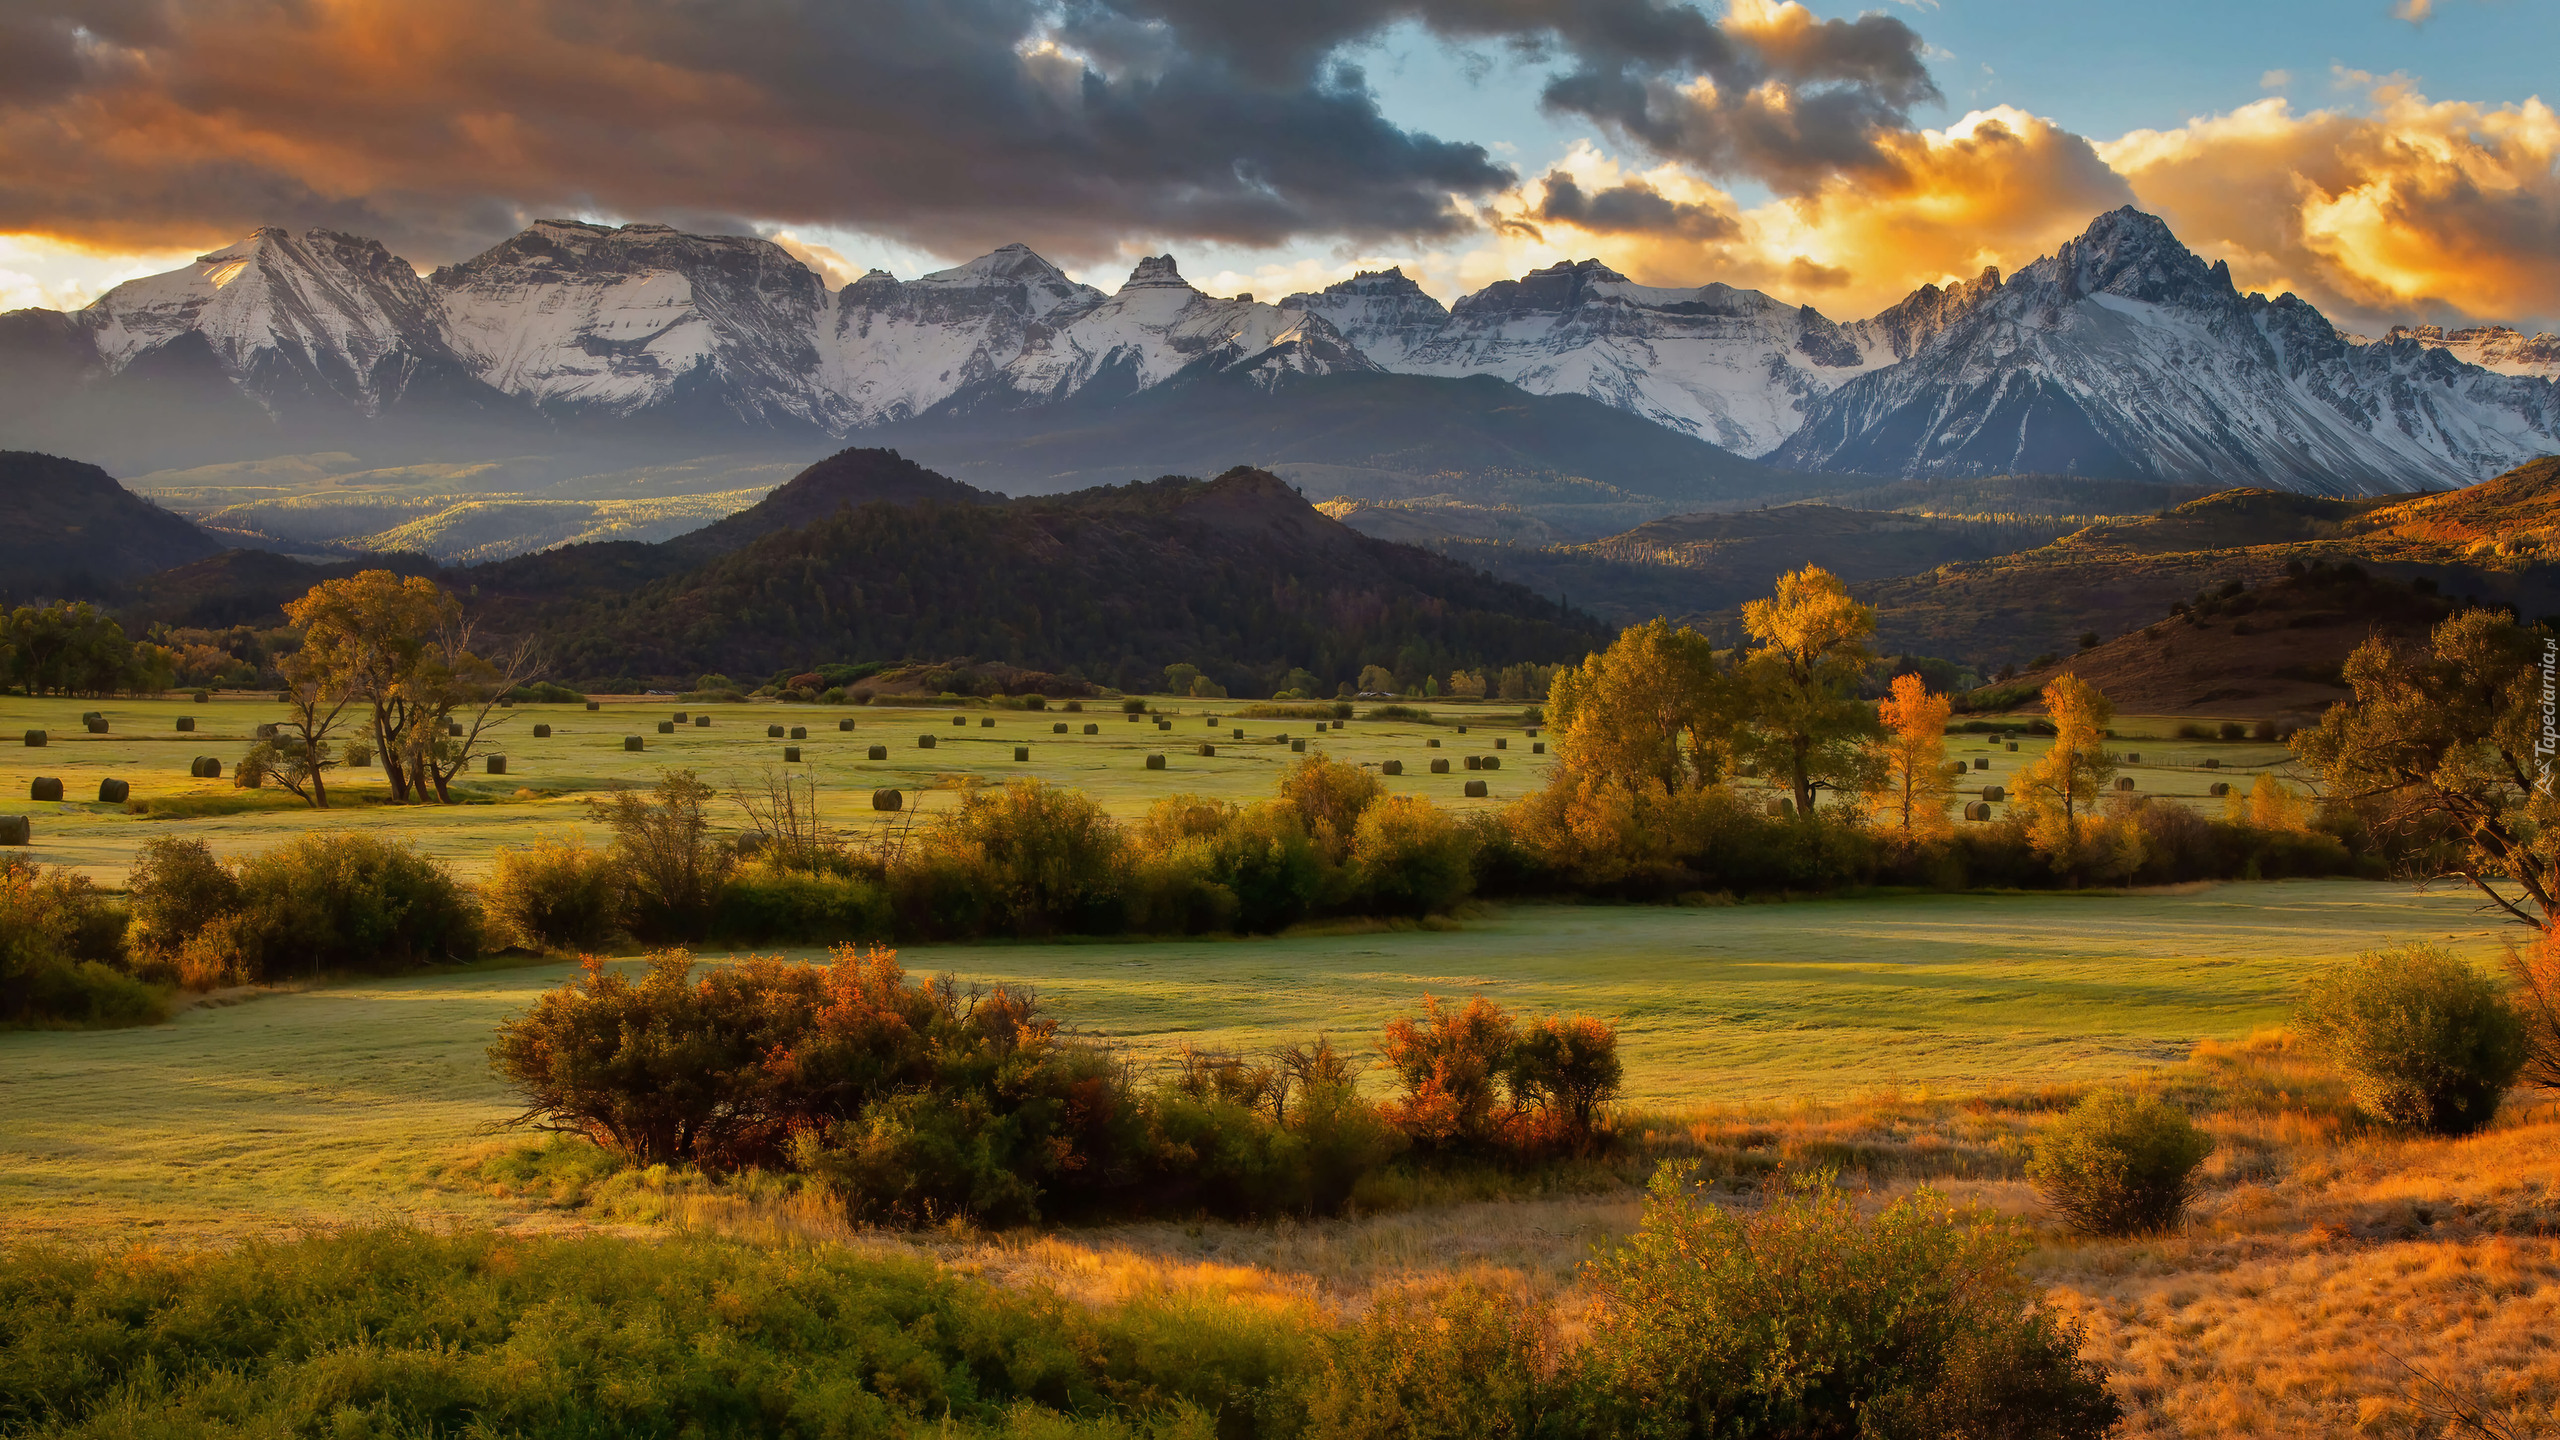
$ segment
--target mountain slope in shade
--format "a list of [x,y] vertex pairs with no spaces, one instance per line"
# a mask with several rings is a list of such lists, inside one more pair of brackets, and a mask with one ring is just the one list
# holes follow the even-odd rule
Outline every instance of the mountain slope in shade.
[[223,547],[193,523],[138,498],[97,466],[49,455],[20,451],[0,451],[0,593],[17,603],[53,596],[97,597],[119,582],[209,557]]
[[2547,380],[2491,373],[2409,340],[2355,346],[2297,297],[2241,296],[2224,264],[2207,267],[2156,218],[2128,208],[2100,217],[2084,235],[1990,289],[1902,362],[1839,386],[1771,458],[1778,464],[1887,475],[1974,474],[2036,471],[2252,483],[2317,493],[2371,493],[2464,484],[2560,446],[2560,392]]

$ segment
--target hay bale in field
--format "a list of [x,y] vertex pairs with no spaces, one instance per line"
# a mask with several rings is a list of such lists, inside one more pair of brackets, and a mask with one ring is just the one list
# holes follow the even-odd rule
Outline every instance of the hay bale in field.
[[1990,821],[1993,817],[1992,807],[1989,803],[1973,802],[1964,806],[1964,817],[1970,821]]
[[1245,732],[1242,728],[1238,727],[1231,730],[1231,739],[1239,741],[1245,739]]
[[1464,783],[1464,795],[1468,798],[1487,798],[1489,794],[1488,782],[1481,780],[1471,780]]
[[533,727],[532,733],[535,738],[550,738],[553,732],[551,726],[547,724],[538,724]]
[[485,757],[485,773],[492,775],[503,775],[507,773],[507,758],[501,754],[492,754]]
[[1429,772],[1433,774],[1445,774],[1450,773],[1450,762],[1445,758],[1436,758],[1429,761]]
[[2114,787],[2117,791],[2124,792],[2133,791],[2136,787],[2133,777],[2118,777],[2115,782]]
[[672,713],[672,722],[680,725],[690,723],[691,718],[688,712],[679,710]]
[[585,710],[592,712],[600,711],[601,707],[600,702],[592,700],[585,701]]
[[1381,773],[1388,776],[1401,776],[1403,772],[1403,762],[1399,760],[1387,760],[1381,764]]
[[766,728],[767,738],[784,738],[785,727],[778,724],[769,724]]
[[464,727],[459,721],[448,721],[448,737],[461,737],[464,733]]
[[1494,747],[1498,750],[1503,750],[1507,749],[1507,738],[1498,737],[1493,741]]
[[1203,757],[1214,757],[1216,753],[1216,748],[1214,744],[1204,742],[1196,746],[1196,753]]
[[788,737],[793,740],[806,740],[808,732],[805,726],[795,726],[790,729]]
[[937,748],[937,738],[933,735],[929,733],[918,736],[918,748],[929,749]]
[[997,722],[993,716],[981,717],[980,724],[981,728],[993,728]]
[[1163,770],[1167,768],[1167,759],[1162,753],[1151,753],[1146,755],[1144,765],[1147,770]]
[[631,735],[624,738],[623,747],[626,752],[638,752],[644,750],[644,741],[642,736],[636,735]]
[[1030,757],[1029,746],[1016,746],[1014,752],[1014,761],[1019,762],[1027,762]]
[[786,763],[798,763],[801,759],[801,749],[797,746],[785,746],[783,752],[783,757]]
[[209,703],[210,693],[206,690],[199,689],[192,694],[193,703],[204,704]]
[[1542,755],[1546,753],[1547,746],[1544,741],[1533,742],[1532,753]]
[[1295,753],[1305,753],[1307,742],[1303,739],[1297,739],[1290,742],[1290,748]]
[[872,795],[872,805],[875,811],[894,812],[900,811],[903,806],[903,796],[900,790],[892,788],[875,789]]
[[965,727],[967,723],[967,717],[964,715],[954,715],[951,722],[954,727]]
[[0,845],[21,846],[31,845],[32,840],[32,830],[30,817],[23,815],[0,815]]
[[1533,727],[1525,729],[1524,733],[1527,738],[1535,739],[1539,734],[1539,730]]
[[1430,737],[1425,740],[1426,748],[1442,748],[1442,740],[1437,737]]
[[60,802],[64,796],[63,782],[59,778],[38,776],[33,778],[29,791],[31,802]]
[[103,716],[93,716],[86,719],[84,723],[87,733],[94,734],[104,734],[109,733],[108,723]]
[[1460,724],[1455,727],[1455,732],[1459,734],[1463,734],[1467,733],[1468,726]]
[[1485,770],[1499,770],[1502,761],[1499,756],[1488,755],[1481,757],[1481,768]]
[[844,718],[839,720],[838,727],[840,732],[850,732],[856,729],[856,722],[850,718]]
[[1948,770],[1951,775],[1960,777],[1966,774],[1969,768],[1965,762],[1960,760],[1949,763]]
[[1475,755],[1467,755],[1462,758],[1463,768],[1469,771],[1476,771],[1482,768],[1481,758]]
[[888,748],[884,745],[875,745],[868,747],[865,758],[875,761],[882,761],[888,759]]
[[2201,763],[2203,768],[2210,769],[2218,769],[2221,765],[2221,761],[2217,758],[2206,758]]
[[1069,733],[1069,725],[1065,722],[1054,722],[1052,729],[1052,733],[1061,735]]
[[1979,793],[1982,800],[1988,802],[1999,802],[2005,800],[2005,790],[2003,786],[1995,784],[1982,787]]
[[2224,782],[2214,782],[2208,786],[2208,796],[2216,798],[2226,797],[2230,791],[2230,785]]
[[175,730],[180,733],[192,733],[195,729],[195,717],[177,717],[174,723]]
[[2138,752],[2126,752],[2124,756],[2125,762],[2129,764],[2137,764],[2141,763],[2141,754]]
[[191,762],[189,771],[191,778],[219,779],[221,775],[222,762],[217,757],[207,756],[198,756]]
[[664,734],[672,734],[675,728],[673,723],[669,721],[661,721],[656,724],[657,733]]
[[2004,742],[2006,751],[2011,752],[2015,752],[2019,750],[2019,743],[2015,741]]
[[1087,722],[1082,729],[1082,733],[1086,735],[1098,735],[1099,731],[1099,727],[1098,723]]
[[1990,768],[1988,759],[1977,757],[1972,761],[1972,769],[1976,771],[1986,771]]

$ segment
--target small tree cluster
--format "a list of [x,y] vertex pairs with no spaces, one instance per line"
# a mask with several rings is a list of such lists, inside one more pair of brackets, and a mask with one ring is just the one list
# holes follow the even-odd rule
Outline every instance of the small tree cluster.
[[1391,1020],[1382,1037],[1381,1053],[1402,1092],[1385,1106],[1385,1118],[1412,1143],[1428,1151],[1487,1152],[1557,1146],[1577,1152],[1592,1149],[1606,1133],[1605,1106],[1618,1095],[1624,1078],[1613,1025],[1587,1017],[1546,1017],[1525,1024],[1481,995],[1456,1008],[1426,995],[1422,1015]]

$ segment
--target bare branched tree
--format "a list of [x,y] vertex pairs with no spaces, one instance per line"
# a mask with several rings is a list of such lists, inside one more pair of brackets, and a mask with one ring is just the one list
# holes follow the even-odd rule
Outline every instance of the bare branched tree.
[[820,817],[818,789],[814,774],[767,765],[757,786],[733,780],[728,797],[744,811],[758,836],[762,852],[786,869],[811,873],[827,868],[827,862],[841,847],[824,831]]

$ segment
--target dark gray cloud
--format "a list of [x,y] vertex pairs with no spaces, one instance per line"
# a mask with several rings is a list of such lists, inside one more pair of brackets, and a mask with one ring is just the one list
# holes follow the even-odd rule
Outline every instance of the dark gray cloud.
[[1700,241],[1728,238],[1738,233],[1740,227],[1732,216],[1710,207],[1671,199],[1639,181],[1627,181],[1606,189],[1586,192],[1567,173],[1553,170],[1543,178],[1543,199],[1536,215],[1539,220],[1567,223],[1596,234],[1646,234]]
[[[301,0],[17,0],[0,13],[0,227],[114,245],[222,238],[262,223],[335,226],[378,236],[417,261],[453,260],[543,214],[571,212],[841,225],[949,252],[1023,239],[1065,258],[1097,258],[1130,236],[1261,245],[1322,236],[1365,242],[1445,236],[1475,223],[1450,197],[1484,198],[1518,179],[1477,144],[1415,132],[1388,120],[1347,47],[1408,23],[1460,44],[1506,48],[1550,68],[1543,100],[1662,155],[1788,185],[1804,174],[1877,164],[1874,140],[1931,91],[1914,34],[1892,19],[1722,23],[1695,7],[1633,0],[925,0],[468,0],[352,6]],[[1589,196],[1594,214],[1635,213],[1640,195]]]

